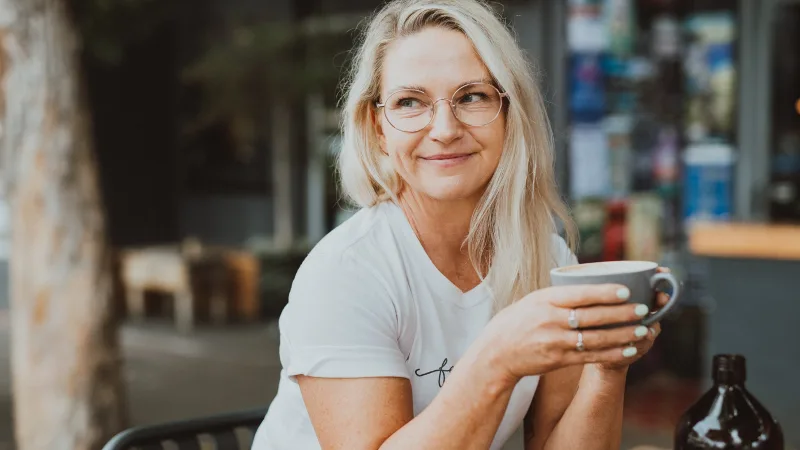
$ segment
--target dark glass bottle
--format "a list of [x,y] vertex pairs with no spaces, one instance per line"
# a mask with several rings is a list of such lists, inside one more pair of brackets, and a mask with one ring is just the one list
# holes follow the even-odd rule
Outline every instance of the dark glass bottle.
[[744,386],[746,372],[744,356],[723,354],[714,356],[712,370],[714,385],[681,418],[677,426],[675,436],[675,450],[702,450],[706,449],[725,450],[743,449],[764,450],[784,450],[784,443],[782,431],[778,423],[771,415]]

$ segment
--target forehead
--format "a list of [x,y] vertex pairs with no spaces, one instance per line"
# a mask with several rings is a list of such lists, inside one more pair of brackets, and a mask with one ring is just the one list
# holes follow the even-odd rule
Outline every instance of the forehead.
[[381,89],[384,94],[403,86],[416,86],[436,95],[445,95],[466,82],[479,80],[490,81],[491,75],[474,49],[469,39],[460,32],[433,27],[394,41],[387,49],[381,73]]

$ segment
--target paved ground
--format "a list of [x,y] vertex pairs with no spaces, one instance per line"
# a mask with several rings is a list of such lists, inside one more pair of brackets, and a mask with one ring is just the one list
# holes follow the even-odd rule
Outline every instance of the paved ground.
[[[275,393],[280,369],[277,354],[277,348],[271,335],[271,329],[265,326],[231,329],[220,332],[205,331],[192,338],[177,335],[164,325],[145,328],[125,327],[122,333],[126,363],[131,419],[134,424],[147,424],[268,405]],[[11,449],[11,415],[7,325],[0,317],[0,450]]]
[[[153,423],[268,405],[275,393],[280,370],[274,326],[264,325],[199,331],[190,337],[178,335],[166,324],[155,324],[145,327],[124,326],[122,333],[132,421],[135,425]],[[11,413],[8,356],[8,319],[0,310],[0,450],[11,450]],[[640,427],[633,422],[626,427],[624,448],[628,449],[643,444],[654,444],[661,448],[671,448],[669,433]],[[510,445],[506,450],[519,450],[519,445]]]

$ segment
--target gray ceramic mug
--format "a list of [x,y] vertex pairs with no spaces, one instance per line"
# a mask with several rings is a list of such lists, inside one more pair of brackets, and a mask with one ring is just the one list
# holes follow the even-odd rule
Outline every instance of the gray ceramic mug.
[[671,284],[671,294],[669,302],[659,310],[645,317],[640,323],[646,326],[659,321],[676,305],[680,291],[680,283],[671,273],[657,273],[658,264],[650,261],[607,261],[609,262],[588,263],[562,267],[550,271],[552,286],[560,286],[613,283],[627,286],[631,294],[627,302],[646,304],[652,312],[656,306],[657,287],[663,283]]

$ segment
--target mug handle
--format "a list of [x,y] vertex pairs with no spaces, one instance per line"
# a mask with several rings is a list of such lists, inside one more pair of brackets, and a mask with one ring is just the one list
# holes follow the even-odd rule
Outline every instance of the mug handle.
[[661,272],[656,274],[651,277],[650,283],[653,290],[660,282],[664,281],[669,282],[672,288],[672,293],[667,304],[665,305],[659,310],[642,320],[643,325],[648,326],[661,320],[677,303],[680,292],[680,284],[674,276],[670,273]]

